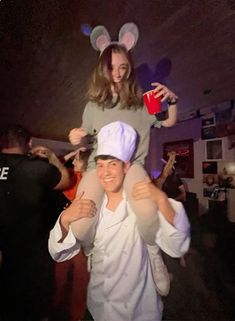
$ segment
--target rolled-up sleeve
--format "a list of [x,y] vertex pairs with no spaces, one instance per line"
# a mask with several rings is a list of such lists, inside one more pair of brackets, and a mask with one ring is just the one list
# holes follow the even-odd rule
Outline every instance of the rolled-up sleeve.
[[61,227],[59,222],[60,218],[59,217],[53,229],[50,231],[48,243],[48,249],[51,256],[55,261],[60,262],[71,259],[73,257],[77,254],[79,253],[81,247],[80,244],[75,237],[70,227],[68,233],[68,234],[62,242],[60,241],[62,237],[62,232]]
[[156,235],[156,242],[162,250],[172,257],[180,257],[188,251],[190,243],[190,226],[187,215],[181,202],[176,201],[172,199],[169,199],[170,202],[175,211],[174,225],[171,225],[165,218],[161,212],[159,212],[159,229]]

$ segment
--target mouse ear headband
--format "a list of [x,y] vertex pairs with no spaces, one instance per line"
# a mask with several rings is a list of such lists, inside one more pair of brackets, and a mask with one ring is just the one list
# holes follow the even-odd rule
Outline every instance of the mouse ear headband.
[[139,34],[138,27],[133,23],[125,23],[121,28],[119,32],[119,34],[118,41],[115,42],[111,40],[109,33],[105,27],[100,25],[95,27],[92,31],[90,35],[90,40],[92,47],[96,50],[101,52],[110,45],[113,44],[119,44],[125,46],[128,51],[133,48],[136,44],[138,40]]

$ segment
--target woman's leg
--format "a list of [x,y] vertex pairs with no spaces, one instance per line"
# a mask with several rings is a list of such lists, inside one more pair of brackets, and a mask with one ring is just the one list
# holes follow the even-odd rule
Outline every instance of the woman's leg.
[[127,172],[124,182],[124,188],[127,194],[128,200],[133,210],[136,215],[138,229],[141,236],[146,243],[151,245],[155,244],[155,240],[156,232],[158,228],[158,220],[157,207],[154,201],[147,199],[137,200],[133,199],[132,194],[133,187],[135,183],[142,181],[148,176],[146,172],[143,167],[139,164],[133,164]]
[[162,256],[161,251],[158,245],[148,245],[147,243],[147,248],[149,256],[151,269],[152,271],[153,278],[157,292],[162,296],[166,296],[169,294],[170,288],[170,276],[168,272],[167,267],[164,262]]
[[160,249],[155,242],[156,233],[159,225],[158,218],[157,210],[157,206],[154,201],[148,199],[138,200],[134,200],[132,197],[132,193],[133,185],[138,182],[142,181],[146,178],[147,174],[142,166],[137,164],[133,164],[128,171],[124,183],[124,188],[127,194],[128,200],[133,210],[136,215],[138,229],[140,234],[147,246],[153,278],[158,293],[165,296],[169,293],[170,285],[170,281],[168,272],[166,267],[163,261]]
[[89,217],[80,219],[72,223],[71,226],[73,232],[77,239],[84,243],[87,247],[93,242],[95,233],[95,229],[98,218],[98,215],[102,201],[103,195],[104,193],[96,174],[96,170],[94,169],[86,172],[82,178],[78,186],[77,195],[82,192],[84,192],[83,198],[89,199],[95,202],[97,208],[97,212],[95,216],[91,218]]

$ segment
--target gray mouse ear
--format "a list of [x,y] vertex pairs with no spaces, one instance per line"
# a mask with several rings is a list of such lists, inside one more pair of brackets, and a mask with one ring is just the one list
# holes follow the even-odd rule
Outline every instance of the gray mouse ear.
[[122,26],[119,32],[119,43],[123,45],[127,48],[128,51],[133,48],[136,44],[138,40],[139,35],[139,31],[137,25],[131,22],[129,23],[127,23]]
[[100,25],[101,26],[96,26],[92,31],[90,35],[90,41],[93,48],[98,51],[102,51],[110,44],[111,40],[110,36],[106,28],[105,27]]

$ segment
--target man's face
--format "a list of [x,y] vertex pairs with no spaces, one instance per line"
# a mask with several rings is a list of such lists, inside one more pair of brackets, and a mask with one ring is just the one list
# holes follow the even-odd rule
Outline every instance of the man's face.
[[123,182],[125,175],[127,171],[130,166],[130,162],[124,163],[120,160],[114,159],[110,159],[104,160],[98,159],[96,165],[96,170],[98,178],[99,178],[100,182],[106,193],[110,193],[108,192],[115,193],[120,192],[122,189]]

